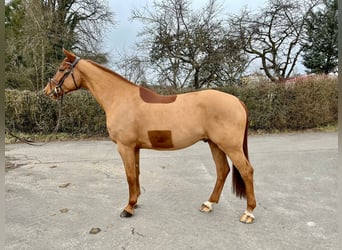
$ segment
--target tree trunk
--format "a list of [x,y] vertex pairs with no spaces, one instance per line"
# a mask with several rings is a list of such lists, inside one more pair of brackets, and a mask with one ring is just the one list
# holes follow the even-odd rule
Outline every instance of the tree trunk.
[[195,89],[199,89],[200,88],[199,81],[199,71],[197,67],[195,69],[194,78],[194,82],[193,84]]

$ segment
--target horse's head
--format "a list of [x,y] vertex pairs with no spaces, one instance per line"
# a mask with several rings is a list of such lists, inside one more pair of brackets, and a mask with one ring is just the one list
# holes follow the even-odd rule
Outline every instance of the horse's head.
[[52,98],[57,99],[67,93],[80,88],[81,86],[80,79],[81,81],[80,72],[75,68],[80,58],[75,55],[67,50],[63,49],[63,53],[67,56],[60,65],[58,70],[52,79],[51,78],[44,89],[44,93]]

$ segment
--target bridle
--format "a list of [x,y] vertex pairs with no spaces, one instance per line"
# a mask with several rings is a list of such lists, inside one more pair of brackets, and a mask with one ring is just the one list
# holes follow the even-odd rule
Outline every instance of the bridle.
[[49,81],[50,88],[52,83],[56,85],[51,91],[51,92],[47,95],[51,97],[53,95],[57,97],[61,97],[62,98],[65,93],[62,88],[62,86],[64,82],[69,75],[71,75],[73,82],[75,86],[75,90],[79,89],[80,87],[79,85],[78,87],[73,73],[73,70],[80,59],[79,57],[76,57],[73,63],[67,62],[65,62],[71,66],[67,69],[60,69],[60,71],[65,71],[63,77],[58,81],[52,78]]

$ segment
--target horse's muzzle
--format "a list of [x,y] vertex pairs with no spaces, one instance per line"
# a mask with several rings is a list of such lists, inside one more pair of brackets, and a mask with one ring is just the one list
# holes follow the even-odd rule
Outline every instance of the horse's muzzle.
[[61,94],[62,91],[61,91],[60,87],[51,88],[53,87],[50,85],[49,85],[47,86],[43,89],[44,94],[47,96],[51,97],[53,99],[58,99],[58,98]]

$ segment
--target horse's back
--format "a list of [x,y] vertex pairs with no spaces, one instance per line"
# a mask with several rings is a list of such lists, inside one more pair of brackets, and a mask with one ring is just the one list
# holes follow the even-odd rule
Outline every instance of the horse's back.
[[[201,90],[201,91],[184,94],[184,99],[189,101],[195,103],[203,108],[209,113],[220,113],[229,115],[234,115],[241,114],[245,113],[245,108],[240,99],[233,95],[228,93],[216,90]],[[183,95],[179,95],[180,97]]]

